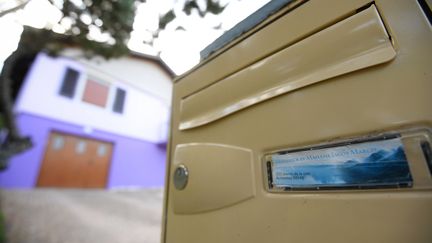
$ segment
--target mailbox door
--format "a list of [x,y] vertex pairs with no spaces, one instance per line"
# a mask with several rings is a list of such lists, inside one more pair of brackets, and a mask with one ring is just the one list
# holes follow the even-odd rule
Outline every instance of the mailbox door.
[[[432,242],[432,187],[430,150],[432,121],[432,69],[432,37],[431,26],[419,2],[414,0],[330,1],[298,1],[286,7],[266,21],[215,53],[193,70],[175,82],[174,91],[165,198],[163,241],[169,243],[214,242],[362,242]],[[344,185],[330,182],[321,187],[317,184],[309,188],[305,182],[296,188],[274,178],[277,156],[310,155],[311,151],[337,151],[342,148],[363,149],[369,146],[389,146],[395,143],[402,147],[408,177],[401,179],[393,174],[389,177],[380,174],[374,183]],[[383,177],[396,180],[397,184],[384,182]],[[304,165],[302,160],[295,165]]]

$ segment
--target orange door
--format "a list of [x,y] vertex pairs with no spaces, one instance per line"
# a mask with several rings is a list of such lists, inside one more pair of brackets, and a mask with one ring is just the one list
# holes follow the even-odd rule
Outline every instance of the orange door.
[[99,188],[104,188],[106,185],[107,178],[112,151],[112,144],[100,141],[56,132],[52,132],[47,145],[45,155],[39,175],[37,186],[40,187]]

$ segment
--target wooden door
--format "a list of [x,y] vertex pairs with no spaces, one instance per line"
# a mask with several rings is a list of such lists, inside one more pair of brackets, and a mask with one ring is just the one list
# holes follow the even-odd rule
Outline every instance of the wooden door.
[[70,135],[56,132],[52,132],[50,136],[49,141],[46,147],[45,156],[40,171],[37,187],[58,187],[81,188],[104,188],[106,184],[112,151],[112,144],[105,142],[87,138]]

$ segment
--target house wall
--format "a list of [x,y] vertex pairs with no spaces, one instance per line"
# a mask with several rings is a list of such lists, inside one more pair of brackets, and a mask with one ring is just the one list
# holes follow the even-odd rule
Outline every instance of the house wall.
[[121,136],[97,130],[90,132],[84,127],[70,124],[36,116],[32,114],[21,113],[17,117],[18,124],[21,128],[23,136],[30,136],[35,145],[29,150],[12,158],[8,170],[0,172],[0,188],[31,188],[36,185],[40,169],[45,153],[45,147],[48,142],[49,136],[51,131],[61,132],[77,136],[82,136],[94,139],[113,143],[113,151],[107,185],[107,188],[142,187],[163,187],[165,170],[165,148],[160,145],[136,139]]
[[[108,59],[108,60],[100,58],[86,59],[83,58],[75,59],[80,63],[87,68],[88,71],[99,70],[99,73],[109,75],[115,77],[118,81],[125,82],[132,84],[136,87],[152,95],[161,99],[165,104],[170,105],[171,103],[172,89],[172,78],[168,75],[166,71],[161,68],[162,67],[153,61],[132,57],[120,57],[122,58]],[[73,57],[77,55],[75,50],[68,50],[65,54]]]
[[[97,129],[125,136],[156,143],[162,143],[166,141],[169,118],[169,105],[163,99],[148,92],[137,88],[131,83],[127,83],[119,81],[108,75],[103,75],[93,70],[87,71],[85,66],[72,60],[64,58],[51,58],[44,54],[39,54],[34,63],[27,76],[15,106],[15,112],[19,113],[23,112],[83,126],[90,130]],[[82,97],[87,79],[98,79],[110,85],[109,98],[106,107],[104,108],[88,103],[82,101]],[[81,73],[77,88],[77,92],[72,99],[59,95],[59,91],[62,83],[63,77],[67,67],[71,67]],[[119,114],[112,111],[112,107],[116,90],[118,87],[126,90],[127,94],[123,114]],[[136,74],[136,76],[143,76],[143,72]],[[129,76],[134,76],[132,72]],[[130,77],[122,77],[127,79]]]

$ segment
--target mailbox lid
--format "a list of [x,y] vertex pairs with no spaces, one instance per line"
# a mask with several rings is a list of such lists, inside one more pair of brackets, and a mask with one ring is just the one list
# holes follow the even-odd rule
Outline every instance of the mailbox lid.
[[240,70],[265,57],[270,55],[275,52],[295,43],[302,39],[351,15],[363,7],[368,5],[372,1],[364,0],[353,0],[349,1],[339,0],[332,0],[331,2],[321,1],[314,1],[296,0],[289,3],[278,12],[273,14],[267,20],[248,31],[238,38],[214,53],[190,71],[179,77],[174,81],[185,83],[185,84],[176,89],[184,96],[197,91],[216,82],[221,79]]
[[274,54],[259,61],[248,67],[182,99],[179,130],[189,129],[210,123],[246,108],[275,97],[342,75],[355,71],[391,61],[396,55],[396,51],[374,4],[367,8],[308,37]]

